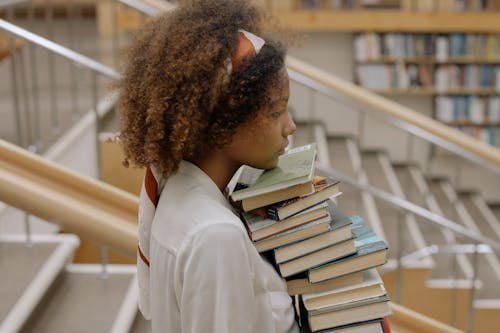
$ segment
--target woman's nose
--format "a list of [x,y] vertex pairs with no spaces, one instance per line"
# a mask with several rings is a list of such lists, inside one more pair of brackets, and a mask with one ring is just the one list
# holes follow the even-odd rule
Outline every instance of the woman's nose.
[[288,117],[286,126],[285,127],[285,132],[286,136],[291,135],[295,132],[297,128],[295,123],[292,118],[290,114],[288,112]]

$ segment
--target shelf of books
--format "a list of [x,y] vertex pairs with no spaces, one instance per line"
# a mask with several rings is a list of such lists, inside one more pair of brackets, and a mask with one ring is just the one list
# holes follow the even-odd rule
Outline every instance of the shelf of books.
[[339,180],[314,175],[316,151],[315,143],[292,149],[279,158],[278,168],[266,171],[243,167],[231,196],[241,209],[241,218],[257,250],[265,256],[286,281],[289,294],[294,297],[303,332],[321,332],[341,329],[346,332],[357,332],[359,328],[364,332],[388,332],[389,298],[376,268],[386,263],[387,244],[374,233],[361,217],[347,217],[333,201],[336,196],[341,195]]
[[498,146],[500,138],[500,34],[469,34],[455,33],[451,34],[375,33],[371,32],[354,35],[355,76],[357,83],[375,92],[386,95],[427,95],[434,99],[432,113],[436,119],[453,126],[487,143]]

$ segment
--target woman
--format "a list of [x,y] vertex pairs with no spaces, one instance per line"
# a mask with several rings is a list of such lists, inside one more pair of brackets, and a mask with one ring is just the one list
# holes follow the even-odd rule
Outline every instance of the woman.
[[147,319],[151,318],[154,332],[297,332],[293,307],[284,282],[271,266],[258,253],[249,239],[242,223],[224,195],[228,182],[242,164],[268,169],[275,167],[288,142],[287,137],[297,129],[287,110],[289,87],[282,46],[271,39],[261,39],[262,15],[257,9],[242,1],[226,1],[206,0],[188,4],[160,17],[146,27],[137,37],[130,50],[124,78],[121,83],[122,138],[127,159],[147,169],[141,197],[139,221],[138,275],[140,290],[140,308]]

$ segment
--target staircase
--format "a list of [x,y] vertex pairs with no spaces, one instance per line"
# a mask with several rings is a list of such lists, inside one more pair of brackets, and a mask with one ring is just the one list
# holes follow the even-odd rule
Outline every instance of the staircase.
[[[338,198],[338,206],[348,212],[363,216],[385,238],[389,245],[389,261],[382,272],[384,281],[393,301],[396,297],[403,305],[448,324],[465,329],[471,293],[471,284],[474,274],[474,255],[470,253],[451,253],[445,250],[436,252],[422,252],[422,256],[412,255],[435,244],[444,248],[471,242],[455,236],[453,232],[447,229],[434,226],[421,218],[407,214],[385,202],[371,198],[362,200],[361,194],[347,186],[342,188],[344,194]],[[403,163],[392,163],[384,150],[359,150],[354,137],[328,136],[322,123],[317,122],[311,123],[298,123],[298,129],[293,141],[294,146],[314,141],[319,145],[326,144],[324,148],[319,147],[319,153],[328,152],[327,158],[318,157],[319,161],[325,163],[352,177],[366,173],[366,180],[368,184],[388,192],[462,224],[466,228],[488,235],[497,240],[500,223],[498,219],[498,206],[489,207],[478,192],[467,192],[457,193],[447,178],[426,177],[417,164],[411,162]],[[478,253],[475,293],[473,304],[475,317],[483,319],[475,321],[474,332],[488,332],[487,326],[482,322],[497,323],[500,312],[500,288],[499,261],[496,253]],[[400,290],[396,292],[397,287],[394,266],[398,260],[398,256],[409,259],[402,261],[403,266],[400,279]]]
[[27,242],[25,237],[15,236],[0,236],[0,296],[2,300],[0,310],[0,332],[143,332],[147,332],[149,323],[142,318],[137,307],[137,293],[135,273],[135,265],[121,265],[71,264],[73,254],[79,244],[78,237],[68,234],[56,234],[52,235],[35,235]]

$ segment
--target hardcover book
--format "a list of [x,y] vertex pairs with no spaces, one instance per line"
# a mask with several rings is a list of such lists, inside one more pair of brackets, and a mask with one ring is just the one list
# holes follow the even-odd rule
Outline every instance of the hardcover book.
[[316,332],[327,329],[366,321],[373,320],[385,317],[391,314],[389,303],[387,297],[381,299],[381,301],[345,309],[315,314],[307,313],[307,319],[311,332]]
[[386,262],[387,244],[371,230],[359,216],[352,217],[352,224],[351,229],[356,239],[355,243],[357,252],[355,254],[335,260],[317,267],[311,268],[308,272],[309,281],[313,283],[333,278],[358,271],[363,270],[381,265]]
[[284,155],[280,156],[277,167],[269,170],[262,170],[244,166],[238,178],[236,186],[231,194],[231,198],[236,201],[288,188],[293,186],[312,182],[315,164],[316,154],[316,144],[312,143],[299,147],[288,150]]
[[299,197],[287,200],[267,206],[265,209],[270,218],[277,220],[282,220],[299,212],[315,204],[323,201],[329,198],[340,195],[341,193],[339,189],[339,181],[334,179],[320,176],[314,176],[313,183],[314,188],[313,192]]
[[331,218],[329,215],[327,217],[317,220],[308,223],[294,228],[259,241],[253,242],[258,252],[262,252],[266,251],[288,244],[305,239],[327,232],[330,228]]
[[331,200],[327,200],[328,207],[331,217],[330,229],[324,233],[304,240],[289,244],[275,249],[274,252],[275,261],[279,264],[299,257],[312,252],[320,250],[329,246],[351,238],[352,235],[350,227],[351,223],[351,219],[342,213]]
[[371,299],[375,299],[383,296],[387,294],[380,276],[374,267],[363,272],[363,281],[346,286],[325,291],[312,293],[306,293],[302,295],[305,308],[310,312],[336,308],[345,308],[349,307],[353,304],[357,305],[364,300]]
[[246,212],[242,212],[242,218],[247,227],[250,237],[254,242],[280,233],[307,223],[328,217],[330,213],[328,209],[328,205],[325,203],[321,203],[306,210],[301,213],[286,219],[282,221],[278,221],[255,214]]
[[322,249],[302,256],[283,263],[279,263],[278,266],[279,271],[282,277],[288,277],[313,267],[330,261],[335,259],[344,257],[355,252],[356,248],[354,243],[354,239],[351,238]]
[[310,283],[307,276],[301,277],[295,277],[297,278],[286,280],[288,295],[296,295],[310,293],[317,293],[343,287],[349,286],[352,284],[362,283],[363,279],[363,272],[356,272],[354,273],[316,283]]

